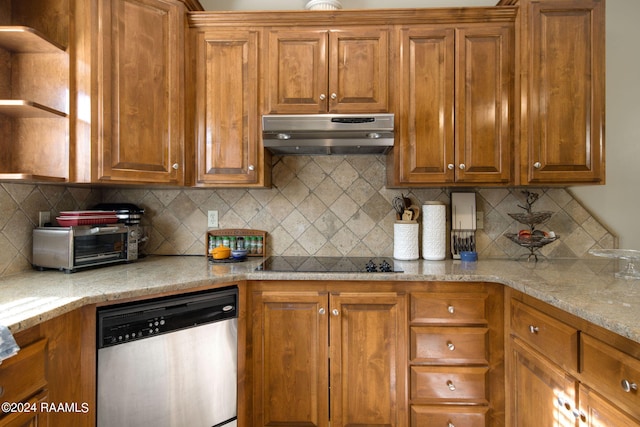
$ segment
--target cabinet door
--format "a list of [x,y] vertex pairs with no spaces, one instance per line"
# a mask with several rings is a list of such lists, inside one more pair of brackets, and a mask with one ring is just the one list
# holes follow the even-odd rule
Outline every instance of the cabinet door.
[[580,405],[580,410],[579,414],[580,420],[580,427],[596,427],[615,426],[636,427],[640,426],[640,420],[634,419],[590,389],[581,384],[579,389]]
[[351,113],[358,112],[367,113],[388,111],[388,93],[389,33],[387,29],[354,28],[349,30],[331,30],[329,41],[330,50],[329,63],[329,112],[336,113]]
[[258,46],[259,32],[250,30],[209,30],[197,33],[196,84],[196,186],[204,186],[211,184],[239,184],[246,185],[259,183],[261,175],[264,171],[264,165],[259,165],[263,158],[259,153],[258,106]]
[[399,169],[396,174],[401,183],[451,183],[455,180],[454,170],[447,167],[454,164],[454,65],[454,32],[452,28],[417,27],[402,29],[400,33],[401,41],[400,90],[399,144],[396,165]]
[[508,183],[511,179],[511,159],[512,131],[511,120],[513,60],[513,24],[476,26],[458,29],[456,37],[456,73],[457,77],[455,106],[456,116],[455,132],[456,162],[456,181],[474,183]]
[[271,30],[268,34],[268,65],[266,71],[266,110],[272,113],[306,114],[323,113],[358,113],[383,112],[388,110],[388,93],[389,33],[387,29],[354,28],[349,30],[335,29],[330,30],[318,29]]
[[515,427],[562,427],[577,426],[578,422],[572,412],[575,406],[578,382],[553,363],[533,351],[528,350],[522,345],[516,344],[519,340],[513,338],[512,369],[510,383],[507,387],[511,402],[511,420],[507,420],[507,425]]
[[[49,424],[49,418],[48,413],[45,409],[49,407],[47,403],[48,397],[47,391],[45,390],[32,398],[20,403],[24,409],[20,411],[10,413],[4,417],[0,417],[0,427],[47,427]],[[55,403],[51,405],[57,407]]]
[[169,184],[182,184],[184,179],[184,104],[183,97],[184,75],[184,6],[180,1],[164,0],[99,0],[99,19],[103,33],[99,39],[98,62],[98,106],[96,163],[97,169],[93,179],[99,181],[126,182],[143,182]]
[[522,159],[521,172],[523,183],[596,183],[604,181],[604,87],[605,83],[604,68],[604,0],[539,0],[531,3],[528,9],[527,29],[523,38],[523,87],[528,93],[522,94],[527,103],[522,120]]
[[253,317],[254,375],[255,380],[254,393],[254,426],[299,425],[328,427],[328,299],[326,295],[316,292],[264,292],[254,294],[253,301],[254,312]]
[[265,86],[266,110],[271,113],[288,114],[308,113],[306,114],[322,113],[327,111],[327,93],[328,77],[327,52],[328,34],[327,30],[321,29],[291,30],[280,29],[268,31],[267,49],[268,48]]
[[330,295],[331,313],[330,317],[331,399],[331,425],[337,427],[358,425],[395,427],[405,425],[406,413],[405,389],[406,379],[406,340],[405,336],[406,312],[405,296],[394,293],[342,293]]

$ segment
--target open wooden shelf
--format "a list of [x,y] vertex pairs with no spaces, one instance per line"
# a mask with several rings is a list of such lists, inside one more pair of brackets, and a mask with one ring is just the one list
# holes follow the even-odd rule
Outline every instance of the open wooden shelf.
[[17,118],[67,118],[67,113],[27,100],[0,100],[0,113],[9,116]]
[[39,182],[65,182],[68,180],[66,178],[62,177],[47,176],[34,174],[24,173],[0,173],[0,181],[16,181]]
[[47,39],[47,38],[36,30],[32,28],[24,26],[0,26],[0,47],[9,51],[17,53],[60,53],[65,51],[65,47]]

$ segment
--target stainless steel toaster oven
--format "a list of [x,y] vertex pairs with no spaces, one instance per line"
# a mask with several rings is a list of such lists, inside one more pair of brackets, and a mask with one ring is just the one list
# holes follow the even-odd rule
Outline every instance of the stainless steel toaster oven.
[[118,223],[105,225],[58,227],[41,227],[33,229],[33,252],[32,263],[33,267],[40,270],[48,269],[58,269],[67,273],[73,272],[79,269],[107,265],[115,263],[138,260],[138,245],[140,237],[140,229],[138,225],[126,225]]

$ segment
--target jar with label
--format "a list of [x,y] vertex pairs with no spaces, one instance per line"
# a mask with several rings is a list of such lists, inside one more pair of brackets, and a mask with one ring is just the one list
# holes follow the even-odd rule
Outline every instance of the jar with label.
[[236,250],[236,238],[233,236],[231,236],[230,239],[230,246],[229,246],[231,250]]
[[230,243],[230,241],[229,236],[223,236],[222,241],[222,246],[227,247],[229,247]]
[[216,236],[215,239],[215,247],[218,247],[222,245],[222,236]]
[[239,236],[236,241],[237,249],[240,250],[245,248],[245,246],[244,237],[240,236]]
[[248,253],[252,254],[256,254],[257,248],[257,241],[255,237],[248,237],[248,241],[249,239],[247,246]]
[[257,236],[256,249],[256,254],[262,254],[263,252],[263,239],[260,235],[258,238]]

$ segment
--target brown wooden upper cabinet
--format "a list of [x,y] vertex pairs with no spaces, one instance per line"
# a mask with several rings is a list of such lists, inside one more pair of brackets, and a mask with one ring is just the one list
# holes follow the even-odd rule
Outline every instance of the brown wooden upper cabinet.
[[195,41],[195,98],[196,102],[195,123],[195,186],[260,186],[270,182],[270,163],[261,146],[259,134],[259,97],[258,93],[259,69],[259,40],[263,30],[250,28],[230,29],[219,29],[208,27],[202,27],[194,31]]
[[90,180],[94,182],[104,182],[151,183],[181,185],[184,181],[184,53],[185,9],[182,2],[175,0],[99,0],[98,5],[98,20],[101,31],[96,41],[98,66],[96,70],[99,84],[93,89],[96,96],[91,98],[98,116],[92,128],[92,168]]
[[514,26],[512,22],[469,24],[461,26],[427,25],[404,26],[399,29],[400,56],[399,69],[399,130],[393,154],[389,158],[388,167],[389,185],[490,184],[508,184],[512,179],[512,156],[513,52]]
[[265,110],[269,113],[295,114],[300,113],[355,113],[384,112],[388,111],[389,29],[382,27],[350,27],[332,29],[314,28],[270,29],[267,33],[267,59],[265,85]]
[[520,177],[521,184],[605,183],[604,149],[605,95],[605,0],[523,0],[518,3],[521,9],[520,82],[520,95],[522,102],[520,129],[521,158]]

